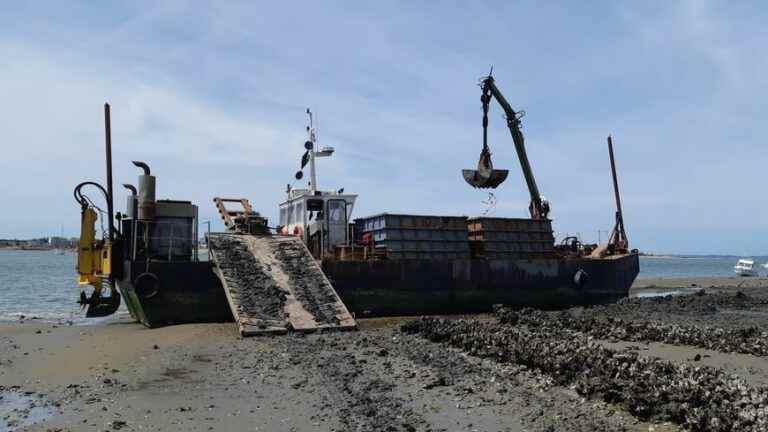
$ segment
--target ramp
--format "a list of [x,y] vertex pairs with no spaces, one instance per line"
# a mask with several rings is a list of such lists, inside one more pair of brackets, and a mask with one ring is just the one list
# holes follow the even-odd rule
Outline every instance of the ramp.
[[283,334],[290,330],[302,332],[312,332],[321,329],[343,330],[356,328],[355,321],[306,247],[299,238],[288,236],[253,235],[224,233],[211,233],[209,237],[209,248],[215,272],[220,279],[241,334],[245,336],[273,334]]

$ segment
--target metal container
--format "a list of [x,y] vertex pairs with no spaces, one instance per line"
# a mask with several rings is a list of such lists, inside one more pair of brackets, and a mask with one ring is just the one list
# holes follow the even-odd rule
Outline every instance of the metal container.
[[394,214],[383,213],[376,215],[356,219],[357,230],[364,232],[387,228],[422,229],[454,230],[465,231],[467,218],[463,216],[444,216]]
[[474,218],[467,221],[472,253],[474,257],[491,259],[506,258],[527,258],[547,256],[554,251],[554,237],[552,232],[550,220],[506,218]]
[[449,260],[454,259],[466,259],[470,257],[467,226],[467,218],[462,216],[436,216],[389,214],[385,213],[355,220],[356,232],[371,233],[375,248],[385,248],[389,259]]
[[150,220],[154,219],[156,211],[155,176],[149,175],[140,175],[138,179],[138,185],[139,185],[137,198],[138,202],[138,220]]

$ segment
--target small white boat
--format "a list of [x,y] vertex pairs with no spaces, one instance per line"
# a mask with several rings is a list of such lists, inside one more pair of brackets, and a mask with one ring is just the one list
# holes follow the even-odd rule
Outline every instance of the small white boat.
[[735,273],[740,276],[757,276],[757,272],[754,268],[754,260],[750,259],[739,259],[737,263],[734,267]]

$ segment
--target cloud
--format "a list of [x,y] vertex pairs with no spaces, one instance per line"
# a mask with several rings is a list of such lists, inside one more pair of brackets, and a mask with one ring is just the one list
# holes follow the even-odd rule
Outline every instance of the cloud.
[[[112,103],[113,146],[116,184],[134,179],[136,170],[128,164],[131,159],[143,160],[180,175],[159,177],[159,189],[183,190],[182,184],[200,189],[206,178],[219,176],[231,179],[230,174],[240,173],[243,178],[252,177],[247,173],[288,166],[283,144],[302,141],[301,131],[286,131],[263,123],[246,111],[229,112],[176,88],[137,80],[108,65],[88,62],[87,67],[47,52],[18,45],[5,45],[2,50],[11,54],[3,62],[0,74],[0,97],[7,102],[0,109],[0,135],[4,140],[0,177],[0,191],[8,203],[15,203],[24,209],[24,218],[9,208],[0,215],[3,227],[0,237],[30,236],[59,231],[59,225],[64,225],[71,234],[77,225],[70,189],[81,180],[91,178],[102,179],[104,170],[104,134],[102,103],[107,100]],[[202,163],[210,167],[230,167],[234,172],[225,174],[213,170],[194,172]]]
[[[62,222],[73,235],[78,227],[69,189],[83,178],[103,176],[102,102],[112,102],[116,179],[129,182],[138,173],[127,161],[145,158],[158,174],[159,196],[193,200],[200,205],[202,218],[216,218],[209,200],[215,195],[247,196],[272,219],[297,166],[304,140],[305,108],[309,105],[318,116],[321,144],[337,147],[335,156],[320,163],[320,186],[360,193],[356,216],[384,211],[478,215],[488,194],[465,186],[459,171],[476,164],[481,142],[479,90],[475,84],[492,63],[500,87],[515,108],[528,112],[523,122],[529,156],[540,190],[552,202],[555,230],[595,237],[613,225],[613,198],[604,137],[614,134],[627,227],[636,247],[657,251],[762,253],[767,206],[756,196],[768,158],[762,150],[768,90],[765,72],[768,60],[757,55],[768,41],[763,12],[750,5],[694,1],[655,5],[632,3],[578,5],[488,2],[434,8],[405,2],[358,6],[347,3],[259,4],[228,2],[203,7],[174,1],[139,5],[53,5],[44,11],[22,5],[7,9],[0,20],[3,56],[0,60],[0,136],[4,141],[0,170],[0,193],[31,210],[22,216],[8,211],[0,212],[0,236],[27,236],[57,229]],[[509,134],[497,106],[491,111],[491,143],[496,166],[511,169],[509,180],[496,191],[498,216],[525,217],[529,198]],[[735,220],[739,229],[752,235],[733,238]]]

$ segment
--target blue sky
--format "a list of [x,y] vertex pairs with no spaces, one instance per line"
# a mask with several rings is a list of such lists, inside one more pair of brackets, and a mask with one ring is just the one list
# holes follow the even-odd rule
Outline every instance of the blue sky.
[[[613,200],[605,137],[614,136],[628,234],[633,247],[655,252],[767,254],[768,205],[762,195],[768,156],[765,147],[768,82],[766,7],[759,2],[479,2],[263,2],[108,2],[7,4],[0,16],[0,141],[3,147],[0,162],[0,237],[28,237],[59,232],[77,236],[80,212],[71,195],[72,186],[84,179],[104,180],[102,102],[112,103],[115,183],[134,182],[138,172],[128,161],[146,160],[158,177],[158,198],[191,199],[200,206],[202,218],[216,220],[212,196],[245,196],[273,220],[303,151],[306,106],[318,114],[320,144],[336,147],[336,155],[319,163],[319,186],[359,193],[357,217],[382,212],[480,215],[487,193],[465,186],[459,170],[474,166],[481,146],[481,109],[477,81],[493,63],[497,83],[513,106],[528,113],[523,121],[529,155],[540,190],[552,202],[554,227],[559,235],[579,233],[588,241],[596,241],[598,231],[612,228]],[[511,169],[510,179],[497,190],[496,216],[526,217],[528,196],[516,156],[499,108],[492,106],[490,139],[496,166]]]

